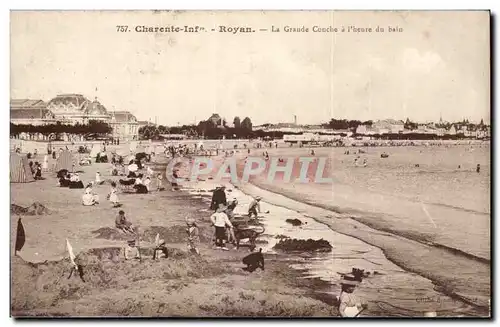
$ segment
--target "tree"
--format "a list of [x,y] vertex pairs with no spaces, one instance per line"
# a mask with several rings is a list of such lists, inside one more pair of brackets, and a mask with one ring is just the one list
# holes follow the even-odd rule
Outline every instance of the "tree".
[[241,123],[241,129],[247,132],[251,132],[252,130],[252,123],[250,118],[249,117],[245,117]]
[[164,134],[168,133],[168,128],[166,126],[160,125],[157,128],[157,129],[159,133],[160,134]]
[[404,124],[404,129],[411,130],[417,129],[418,128],[418,124],[413,122],[408,119],[410,118],[407,118],[405,123]]
[[138,132],[141,139],[152,139],[154,135],[154,130],[157,128],[154,126],[148,125],[140,127]]
[[237,129],[241,128],[241,121],[239,117],[237,115],[235,118],[234,116],[233,124],[235,129]]

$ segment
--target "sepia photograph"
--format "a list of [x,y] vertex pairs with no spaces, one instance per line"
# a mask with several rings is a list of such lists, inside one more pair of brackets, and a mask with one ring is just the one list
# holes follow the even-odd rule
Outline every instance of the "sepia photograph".
[[492,282],[491,233],[491,13],[487,10],[416,11],[256,10],[211,11],[176,10],[10,10],[10,315],[14,318],[352,318],[491,319]]

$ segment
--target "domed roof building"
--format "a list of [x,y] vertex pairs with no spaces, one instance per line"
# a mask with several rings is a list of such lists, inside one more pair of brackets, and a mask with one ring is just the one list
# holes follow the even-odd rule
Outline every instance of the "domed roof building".
[[103,116],[110,117],[105,107],[95,99],[93,102],[86,104],[84,111],[87,116]]
[[80,94],[60,94],[50,100],[47,103],[41,100],[17,99],[11,99],[11,122],[15,124],[38,125],[54,124],[58,123],[67,124],[88,124],[91,120],[104,122],[112,126],[112,138],[125,141],[138,139],[138,131],[139,125],[135,116],[131,113],[127,111],[109,111],[96,98],[92,101]]
[[60,122],[73,124],[77,123],[86,123],[91,120],[107,121],[111,118],[106,109],[97,99],[91,101],[82,95],[80,94],[61,94],[50,100],[47,105],[47,109],[53,113]]

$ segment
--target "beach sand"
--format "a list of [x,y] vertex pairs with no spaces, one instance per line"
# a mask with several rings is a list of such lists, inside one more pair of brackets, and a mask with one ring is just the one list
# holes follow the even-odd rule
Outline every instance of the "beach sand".
[[[186,193],[167,191],[143,195],[118,194],[128,218],[140,227],[141,235],[140,246],[144,254],[142,261],[125,261],[119,252],[129,238],[115,231],[114,222],[117,212],[105,198],[110,187],[108,183],[94,188],[102,203],[93,207],[81,206],[81,191],[58,187],[54,174],[45,174],[46,180],[23,184],[11,184],[11,203],[26,207],[37,200],[52,211],[50,215],[22,217],[26,233],[26,244],[17,257],[12,257],[11,265],[12,289],[11,311],[14,316],[177,316],[202,317],[245,316],[336,316],[338,311],[331,304],[331,297],[316,300],[310,291],[325,284],[318,279],[302,280],[300,272],[288,267],[296,259],[285,255],[267,255],[266,270],[249,273],[242,270],[241,259],[250,252],[245,248],[225,252],[211,249],[210,241],[213,231],[209,224],[209,214],[203,201]],[[186,253],[185,215],[196,217],[201,233],[200,257]],[[67,280],[71,266],[65,247],[65,238],[70,241],[76,255],[86,262],[86,284],[76,277]],[[172,257],[155,263],[151,259],[151,249],[157,232],[165,239]],[[82,168],[81,178],[85,182],[93,179],[98,169],[104,178],[109,178],[108,164],[93,164]],[[11,215],[11,248],[13,254],[18,215]]]
[[[125,262],[111,253],[126,242],[113,229],[116,212],[104,198],[110,185],[96,187],[102,201],[98,207],[87,208],[80,205],[81,191],[57,188],[55,178],[29,184],[11,184],[12,196],[11,203],[26,206],[37,200],[56,212],[48,216],[23,218],[28,240],[20,255],[27,261],[64,260],[55,264],[57,273],[43,265],[30,270],[17,258],[12,262],[13,282],[13,311],[19,314],[55,315],[250,316],[336,316],[335,297],[340,291],[340,275],[355,267],[364,269],[372,273],[359,289],[359,295],[370,303],[364,316],[422,316],[424,312],[435,311],[441,316],[488,316],[490,263],[479,260],[489,256],[489,243],[476,237],[485,237],[486,223],[473,225],[468,234],[463,234],[463,226],[447,222],[436,210],[456,210],[457,203],[467,212],[481,216],[488,213],[489,203],[484,200],[489,191],[489,184],[480,179],[480,188],[469,188],[462,192],[451,191],[456,185],[458,175],[469,174],[478,155],[459,154],[467,159],[462,172],[454,172],[454,183],[434,185],[434,192],[420,192],[422,184],[437,179],[429,173],[440,154],[435,152],[426,163],[418,148],[411,148],[420,163],[421,173],[397,156],[406,149],[390,148],[392,161],[379,161],[379,152],[389,149],[369,149],[367,155],[372,169],[352,168],[353,156],[338,155],[343,149],[316,149],[316,155],[332,154],[335,169],[333,195],[331,185],[269,183],[263,177],[251,179],[251,183],[228,184],[228,197],[237,197],[240,203],[236,211],[244,215],[253,195],[264,195],[263,207],[271,211],[261,218],[267,232],[259,239],[266,257],[266,271],[251,274],[241,271],[241,258],[249,252],[246,248],[235,251],[222,252],[211,249],[210,240],[213,232],[209,225],[207,208],[213,187],[219,183],[208,179],[183,185],[184,191],[142,195],[119,195],[128,218],[141,226],[141,246],[150,248],[158,231],[169,247],[178,249],[178,255],[167,263],[139,262]],[[300,238],[327,239],[333,246],[332,252],[324,255],[284,254],[273,250],[277,234]],[[94,261],[93,283],[82,285],[79,280],[51,277],[70,267],[65,248],[65,238],[69,239],[76,251],[87,253]],[[185,231],[184,217],[188,214],[197,218],[202,232],[201,259],[185,254]],[[436,233],[429,217],[422,217],[422,201],[440,228],[474,240],[463,254],[450,252],[448,248],[433,246],[432,242],[451,240],[455,248],[462,246],[457,237]],[[83,180],[93,179],[96,170],[100,170],[104,179],[109,178],[105,163],[84,167]],[[307,155],[310,149],[267,149],[272,156]],[[288,218],[296,218],[308,223],[300,227],[294,227],[284,222]],[[27,277],[37,284],[37,292],[31,292],[23,282]],[[411,183],[401,185],[401,180],[418,174]],[[443,177],[442,169],[453,170],[448,162],[435,175]],[[489,174],[488,157],[484,157],[483,171]],[[418,212],[405,209],[413,207],[412,201],[419,203]],[[109,259],[104,263],[99,262],[103,250]],[[390,202],[402,203],[404,210],[400,210]],[[18,217],[12,216],[12,234]],[[253,155],[258,155],[264,150],[252,150]],[[96,248],[103,248],[99,255],[94,254]],[[241,152],[237,155],[241,159],[246,155]]]

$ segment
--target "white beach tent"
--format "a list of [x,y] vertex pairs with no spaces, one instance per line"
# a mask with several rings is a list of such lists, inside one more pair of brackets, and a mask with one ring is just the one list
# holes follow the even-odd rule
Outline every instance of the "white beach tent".
[[99,144],[94,144],[91,150],[90,155],[91,158],[96,158],[98,153],[102,152],[101,151],[101,145]]

